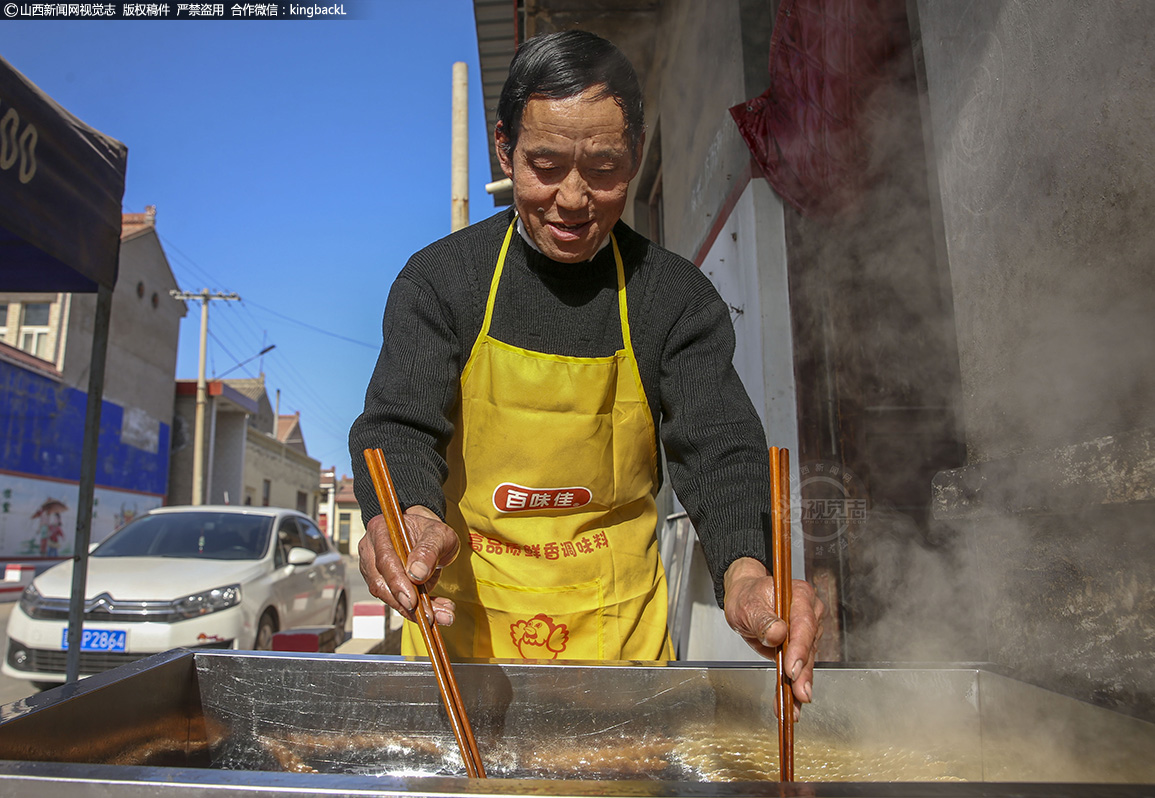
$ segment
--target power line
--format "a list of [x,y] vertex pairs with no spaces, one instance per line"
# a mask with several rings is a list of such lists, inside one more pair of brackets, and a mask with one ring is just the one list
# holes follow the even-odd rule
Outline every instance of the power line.
[[[322,396],[313,389],[308,379],[303,377],[288,360],[277,353],[271,359],[282,368],[281,375],[285,382],[291,384],[306,401],[314,405],[314,409],[319,410],[316,418],[310,417],[310,423],[315,423],[330,434],[338,438],[347,437],[348,430],[339,427],[329,426],[328,419],[336,419],[341,415],[335,411]],[[298,401],[294,404],[303,404]]]
[[[314,389],[310,380],[297,369],[290,358],[282,358],[279,351],[271,357],[272,362],[267,366],[266,381],[271,384],[280,381],[291,386],[307,400],[308,404],[318,411],[318,418],[310,421],[324,428],[330,433],[339,437],[345,435],[347,431],[333,427],[326,427],[322,418],[338,416],[323,396]],[[218,314],[217,319],[224,322],[245,350],[251,348],[247,342],[250,336],[246,333],[256,323],[250,312],[247,318],[243,315],[234,315],[230,318],[225,318],[231,314]],[[240,361],[239,357],[229,348],[221,338],[210,330],[209,335],[226,356],[234,362]],[[244,307],[245,303],[241,302],[239,306]],[[265,330],[258,330],[263,335]],[[245,322],[238,326],[237,322]]]
[[374,350],[378,350],[378,346],[345,336],[314,326],[260,305],[251,301],[247,301],[244,303],[266,312],[297,325],[316,332],[338,339]]
[[[218,313],[218,318],[245,349],[254,348],[248,342],[258,339],[264,347],[267,327],[252,314],[254,308],[314,332],[376,351],[378,346],[324,329],[251,301],[237,302],[237,307],[245,310],[243,314]],[[269,371],[279,371],[284,382],[289,384],[306,401],[293,403],[310,410],[307,423],[338,441],[347,439],[347,428],[332,422],[341,417],[315,390],[308,379],[304,378],[288,359],[282,359],[278,351],[274,356]],[[194,278],[212,284],[222,284],[221,280],[198,263],[167,237],[159,236],[167,249],[173,253],[173,265]],[[238,359],[217,335],[208,331],[215,345],[235,363]],[[275,375],[270,373],[266,379],[271,382]],[[333,449],[345,454],[345,448]]]
[[[237,363],[241,360],[229,350],[218,336],[210,329],[208,333],[209,337],[219,346],[224,353],[226,355],[236,363]],[[213,372],[213,379],[217,379],[220,378],[216,375],[215,366]]]
[[259,338],[263,341],[268,333],[267,327],[259,323],[253,314],[251,309],[242,302],[236,308],[237,312],[236,319],[238,323],[255,336]]
[[214,282],[219,284],[221,281],[202,267],[194,260],[180,249],[176,244],[166,237],[157,232],[158,237],[164,243],[166,250],[170,249],[179,255],[187,262],[189,268],[198,273],[209,282]]
[[[282,381],[290,385],[307,400],[303,403],[299,402],[294,403],[311,411],[305,415],[309,425],[313,425],[334,438],[341,439],[347,436],[347,430],[329,423],[327,419],[340,416],[325,401],[322,397],[313,390],[306,379],[292,366],[290,361],[281,359],[278,355],[275,359],[279,365],[272,367],[269,373],[265,374],[266,384]],[[211,329],[207,334],[233,362],[239,360]],[[213,379],[222,379],[224,372],[218,376]],[[247,374],[247,370],[241,370]]]
[[243,315],[238,315],[232,307],[228,309],[235,312],[217,314],[218,318],[229,332],[230,336],[240,347],[243,351],[256,350],[264,347],[267,343],[267,331],[259,330],[254,332],[251,328],[251,322]]
[[[377,345],[355,339],[303,322],[298,319],[283,314],[249,300],[241,303],[243,305],[249,305],[282,319],[315,332],[374,350],[379,349]],[[158,236],[166,246],[182,257],[187,263],[189,268],[212,282],[219,282],[216,277],[198,264],[178,247],[174,242],[158,233]]]

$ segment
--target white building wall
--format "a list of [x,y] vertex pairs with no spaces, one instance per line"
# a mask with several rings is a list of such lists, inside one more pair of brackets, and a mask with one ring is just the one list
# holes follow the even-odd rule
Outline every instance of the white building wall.
[[263,484],[266,479],[270,482],[270,506],[296,509],[298,492],[306,494],[308,511],[312,508],[320,477],[320,462],[286,446],[271,436],[249,426],[245,435],[246,446],[244,460],[244,496],[252,498],[252,505],[262,504]]
[[[748,183],[702,263],[702,268],[730,307],[736,335],[734,364],[760,416],[770,444],[798,451],[797,418],[782,203],[762,179]],[[699,549],[692,560],[688,593],[692,602],[686,659],[759,661],[761,659],[728,628],[715,602],[713,584]],[[804,574],[805,563],[801,534],[794,535],[792,568],[796,577]],[[791,482],[795,487],[799,482],[797,457],[791,459]],[[795,516],[794,530],[802,529]]]
[[244,468],[246,449],[247,414],[236,412],[215,412],[215,434],[208,439],[213,443],[210,486],[206,493],[206,502],[214,504],[243,504]]
[[[771,16],[769,8],[753,0],[719,0],[707,4],[690,0],[673,0],[662,7],[653,60],[648,66],[645,89],[648,127],[659,132],[666,247],[695,260],[730,306],[736,334],[734,364],[757,410],[770,443],[798,452],[797,413],[783,206],[763,178],[748,178],[750,155],[729,112],[730,107],[760,93],[765,87]],[[678,631],[684,638],[684,658],[706,661],[760,659],[730,630],[715,602],[713,585],[698,546],[694,548],[687,587],[689,628]],[[802,537],[795,535],[793,565],[795,576],[804,576]],[[792,484],[798,485],[798,459],[792,458]]]

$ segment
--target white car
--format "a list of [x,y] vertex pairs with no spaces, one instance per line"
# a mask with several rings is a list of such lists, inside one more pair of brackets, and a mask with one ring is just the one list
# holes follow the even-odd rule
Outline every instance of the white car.
[[[338,626],[338,640],[343,640],[349,608],[344,561],[311,519],[299,512],[277,508],[242,506],[176,506],[155,509],[108,537],[89,556],[80,660],[80,675],[91,675],[152,654],[178,648],[270,649],[274,632],[295,627]],[[26,588],[7,626],[8,650],[2,666],[3,673],[47,687],[66,679],[67,633],[73,562],[64,562],[42,573]]]

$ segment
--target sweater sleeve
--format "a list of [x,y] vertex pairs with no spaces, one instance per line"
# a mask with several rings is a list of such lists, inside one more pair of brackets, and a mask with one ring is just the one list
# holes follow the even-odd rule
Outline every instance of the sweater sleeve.
[[442,486],[447,473],[445,451],[453,430],[451,419],[457,398],[460,351],[457,335],[434,291],[408,267],[398,277],[390,291],[383,318],[383,345],[366,393],[364,410],[350,429],[350,451],[354,474],[354,490],[365,522],[381,512],[362,452],[367,448],[382,448],[402,507],[424,505],[444,517],[445,501]]
[[723,606],[725,571],[735,559],[753,556],[770,567],[767,542],[770,515],[768,450],[762,424],[732,363],[736,340],[727,307],[711,285],[704,285],[695,295],[665,341],[660,374],[662,413],[661,435],[666,452],[672,485],[694,525],[715,584],[717,603]]

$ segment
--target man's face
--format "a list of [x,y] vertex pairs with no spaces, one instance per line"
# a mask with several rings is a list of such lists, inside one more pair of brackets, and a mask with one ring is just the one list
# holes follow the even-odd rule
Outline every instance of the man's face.
[[514,203],[530,237],[547,257],[559,262],[578,263],[592,258],[624,211],[629,181],[635,176],[639,157],[629,149],[623,112],[611,96],[594,99],[597,87],[565,99],[530,98],[523,111],[520,132],[515,150],[507,155],[501,145],[507,140],[500,126],[495,134],[503,170],[513,183]]

